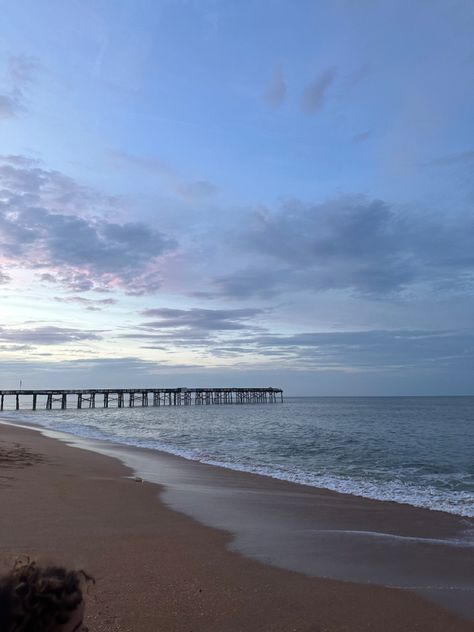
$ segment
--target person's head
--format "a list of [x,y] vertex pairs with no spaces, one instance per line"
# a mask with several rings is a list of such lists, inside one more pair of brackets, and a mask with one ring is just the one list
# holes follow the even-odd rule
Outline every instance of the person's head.
[[0,579],[0,631],[5,632],[77,632],[86,630],[83,623],[84,605],[82,589],[85,581],[92,579],[82,571],[69,570],[56,566],[42,567],[33,562],[17,563],[9,573]]

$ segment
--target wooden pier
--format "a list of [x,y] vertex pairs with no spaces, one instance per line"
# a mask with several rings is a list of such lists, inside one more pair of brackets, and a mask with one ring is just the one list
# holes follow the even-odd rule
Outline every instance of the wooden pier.
[[65,410],[69,407],[74,407],[78,409],[89,408],[106,408],[113,407],[120,408],[131,407],[195,405],[228,404],[258,404],[283,402],[283,389],[269,388],[186,388],[164,389],[145,388],[127,389],[83,389],[61,390],[0,390],[0,411],[4,410],[6,404],[13,400],[13,409],[18,410],[26,408],[31,410],[44,409],[48,410],[57,409]]

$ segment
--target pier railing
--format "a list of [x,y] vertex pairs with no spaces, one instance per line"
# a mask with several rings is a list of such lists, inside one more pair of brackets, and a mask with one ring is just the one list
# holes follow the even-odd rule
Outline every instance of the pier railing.
[[44,408],[49,411],[54,408],[65,409],[72,406],[78,409],[100,407],[104,408],[115,407],[119,408],[140,406],[144,407],[153,406],[203,405],[220,404],[255,404],[283,402],[283,389],[269,387],[265,388],[185,388],[165,389],[143,388],[121,389],[96,389],[42,390],[0,390],[0,411],[4,410],[6,404],[10,403],[13,397],[13,409],[27,408],[33,410]]

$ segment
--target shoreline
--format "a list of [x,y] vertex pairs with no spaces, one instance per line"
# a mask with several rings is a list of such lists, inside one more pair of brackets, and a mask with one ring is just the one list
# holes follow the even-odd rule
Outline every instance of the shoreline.
[[[210,468],[210,471],[219,471],[227,473],[231,476],[233,472],[238,476],[248,477],[257,481],[273,481],[278,484],[287,485],[296,492],[300,488],[322,494],[334,495],[334,497],[355,501],[366,502],[373,505],[392,506],[406,511],[419,512],[436,517],[444,516],[444,521],[455,521],[459,524],[466,523],[466,534],[469,533],[469,542],[464,538],[455,541],[461,546],[474,544],[474,517],[441,509],[412,504],[408,502],[391,499],[366,496],[353,492],[343,491],[300,481],[277,476],[266,472],[234,467],[230,464],[211,461],[205,461],[183,454],[158,448],[147,447],[113,441],[103,438],[97,438],[82,436],[23,420],[19,424],[9,418],[0,417],[0,424],[21,428],[38,432],[44,436],[60,441],[71,447],[88,450],[118,459],[126,466],[135,471],[133,467],[140,467],[141,463],[128,458],[131,464],[127,466],[127,458],[135,454],[154,455],[158,458],[174,460],[178,463],[196,464],[197,468]],[[134,474],[139,474],[138,469]]]
[[[110,446],[114,449],[134,451],[142,450],[200,464],[207,467],[218,468],[235,472],[240,472],[247,475],[267,478],[297,486],[329,492],[345,497],[353,497],[380,503],[411,507],[418,510],[444,514],[463,519],[473,522],[473,544],[474,542],[474,513],[465,513],[438,506],[432,506],[422,503],[410,502],[411,499],[388,497],[381,493],[365,493],[357,489],[342,489],[336,485],[328,485],[323,482],[314,482],[307,480],[300,479],[288,477],[283,473],[242,466],[232,462],[209,460],[202,460],[189,451],[158,446],[142,446],[132,443],[119,443],[104,436],[96,437],[72,433],[67,430],[58,430],[32,421],[29,414],[26,419],[16,412],[15,417],[20,416],[19,422],[13,417],[4,417],[3,412],[14,412],[13,410],[6,410],[1,412],[0,422],[37,430],[46,433],[50,432],[52,436],[56,434],[58,439],[68,441],[67,437],[75,439],[78,448],[80,444],[89,445],[88,449],[95,449],[102,454],[103,450],[94,448],[93,444]],[[450,398],[452,396],[439,396],[443,399]],[[414,398],[410,396],[405,397],[409,400]],[[473,396],[456,396],[471,398]],[[364,395],[358,397],[364,400]],[[418,396],[423,399],[426,396]],[[354,399],[352,396],[347,399]]]
[[[186,547],[188,556],[202,555],[201,563],[209,570],[209,563],[213,569],[213,574],[222,575],[230,572],[233,577],[238,569],[248,578],[240,588],[245,592],[252,584],[245,573],[263,574],[271,584],[272,607],[265,616],[274,617],[271,627],[259,627],[248,621],[245,625],[233,621],[221,622],[227,611],[223,606],[219,627],[213,627],[217,621],[209,620],[202,626],[194,610],[189,614],[191,629],[211,630],[215,629],[242,630],[300,630],[319,629],[307,626],[317,624],[331,630],[342,629],[343,621],[350,622],[352,630],[365,629],[365,623],[383,620],[383,627],[389,630],[407,629],[408,619],[403,624],[401,619],[408,615],[419,621],[418,630],[474,630],[473,625],[409,590],[392,589],[372,584],[356,584],[330,579],[322,579],[300,569],[289,570],[286,561],[280,565],[265,552],[259,557],[255,552],[255,547],[261,546],[262,537],[257,534],[263,527],[272,546],[283,547],[289,533],[295,533],[295,522],[288,522],[288,511],[296,512],[300,535],[305,529],[304,520],[308,518],[315,525],[315,507],[319,513],[318,524],[321,531],[334,531],[334,518],[347,522],[347,499],[355,499],[349,513],[358,512],[358,520],[386,530],[389,522],[393,522],[394,511],[398,515],[397,538],[401,537],[405,547],[408,533],[414,534],[415,548],[419,553],[420,547],[418,540],[425,531],[421,514],[427,513],[431,514],[438,513],[414,508],[400,512],[401,505],[395,503],[388,515],[381,515],[379,505],[383,503],[322,490],[306,493],[313,488],[304,487],[305,492],[301,492],[300,485],[247,473],[229,470],[186,460],[176,456],[160,453],[158,471],[156,455],[149,455],[150,450],[117,446],[113,447],[113,460],[89,451],[91,448],[79,450],[44,436],[50,430],[40,427],[26,430],[8,422],[0,427],[0,441],[7,435],[11,441],[30,446],[32,453],[52,455],[61,462],[58,470],[49,466],[48,480],[60,489],[66,484],[68,464],[74,462],[79,483],[87,488],[87,498],[78,499],[86,516],[79,516],[79,522],[86,521],[93,541],[88,543],[83,552],[90,559],[89,547],[93,549],[97,539],[96,528],[88,507],[89,496],[99,493],[90,482],[86,464],[93,462],[95,469],[102,472],[98,480],[125,493],[124,504],[136,505],[138,495],[148,495],[147,507],[140,504],[138,514],[159,512],[166,514],[168,521],[178,523],[187,535],[173,551],[171,565],[176,567],[176,559],[180,559]],[[10,519],[14,520],[14,514],[28,516],[33,512],[32,504],[41,502],[41,498],[32,498],[27,489],[18,485],[22,480],[32,482],[31,475],[36,470],[39,474],[48,468],[48,463],[38,462],[29,467],[14,469],[13,484],[24,501],[20,505],[9,509]],[[239,523],[243,515],[246,522],[249,518],[248,506],[249,498],[254,512],[269,511],[274,524],[272,529],[268,523],[250,525],[253,537],[243,535]],[[451,537],[460,527],[451,514],[442,514],[431,528],[431,534],[437,538]],[[145,471],[143,478],[152,477],[149,470],[152,462],[155,469],[154,476],[158,478],[152,483],[137,484],[130,477],[130,470],[118,461],[120,452],[124,461],[126,455]],[[288,615],[274,606],[283,595],[288,599],[288,590],[292,597],[291,612],[299,611],[301,623],[292,628],[287,617],[284,627],[279,627]],[[124,528],[120,521],[107,522],[108,516],[101,516],[104,528],[123,540],[125,534],[134,540],[137,535],[134,529]],[[42,539],[26,524],[21,530],[26,541],[30,542],[29,552],[37,554],[44,548]],[[151,528],[149,515],[146,521],[148,535],[158,547],[162,538],[162,519]],[[387,609],[396,601],[398,605],[393,611],[394,625],[387,627],[384,609],[372,603],[375,593]],[[186,540],[196,538],[198,533],[206,532],[207,544],[203,551],[190,550]],[[2,556],[8,551],[16,553],[23,539],[14,533],[7,541],[11,544],[5,548],[5,537],[2,537]],[[211,514],[213,508],[221,508],[227,515],[232,508],[234,514],[230,516],[234,529],[222,522],[222,515]],[[51,516],[36,512],[34,519],[42,534]],[[113,506],[114,511],[130,513],[125,506],[117,507],[108,494],[101,502]],[[174,620],[162,629],[184,630],[188,629]],[[54,511],[69,510],[69,500],[60,494],[61,505]],[[247,604],[246,609],[254,610],[257,616],[261,603],[257,600]],[[316,613],[313,602],[316,595],[331,595],[332,600],[316,599],[318,607]],[[68,443],[72,442],[83,448],[86,443],[69,434]],[[297,586],[308,599],[302,601],[293,592]],[[364,550],[359,538],[357,543],[352,542],[353,552]],[[9,523],[2,520],[2,535],[7,535]],[[207,523],[214,522],[212,528],[203,525],[203,511],[206,515]],[[48,493],[34,480],[39,495]],[[110,453],[112,447],[102,445],[97,448]],[[133,516],[121,516],[125,525]],[[7,489],[0,485],[0,493],[8,493],[8,482]],[[48,507],[51,499],[43,498],[43,504]],[[133,630],[157,629],[132,626]],[[321,520],[327,522],[327,529],[322,529]],[[81,528],[74,526],[74,532],[81,534]],[[222,601],[223,595],[218,591],[217,599]],[[303,553],[309,543],[303,541]],[[444,627],[437,625],[437,621],[444,621]],[[410,526],[416,513],[416,524]],[[130,628],[118,626],[118,630],[125,630]],[[275,510],[280,520],[275,522]],[[46,546],[46,551],[51,553],[51,547]],[[18,497],[12,505],[18,505]],[[334,505],[345,505],[345,509]],[[285,499],[289,506],[283,506]],[[164,615],[154,613],[159,618]],[[161,571],[154,569],[159,576]],[[123,554],[130,557],[124,549]],[[183,575],[177,574],[182,581]],[[16,497],[10,495],[10,501]],[[306,507],[306,513],[300,507]]]

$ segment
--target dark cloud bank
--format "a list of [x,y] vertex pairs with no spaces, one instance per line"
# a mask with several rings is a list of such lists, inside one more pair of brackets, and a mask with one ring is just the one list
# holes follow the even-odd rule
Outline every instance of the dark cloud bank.
[[381,200],[372,200],[362,196],[346,196],[320,204],[307,204],[297,201],[288,202],[277,212],[258,209],[248,223],[249,228],[233,246],[243,252],[252,263],[228,275],[217,276],[214,281],[218,294],[231,297],[269,296],[294,289],[312,291],[345,290],[374,297],[395,295],[415,284],[425,284],[438,293],[455,291],[472,294],[474,283],[474,216],[467,214],[437,215],[411,210],[400,211]]

